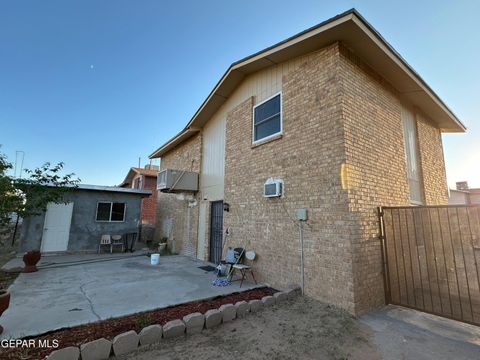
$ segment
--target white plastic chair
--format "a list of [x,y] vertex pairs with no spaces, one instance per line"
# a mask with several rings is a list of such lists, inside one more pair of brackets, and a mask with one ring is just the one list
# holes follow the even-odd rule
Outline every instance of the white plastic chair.
[[124,241],[122,239],[122,235],[113,235],[111,236],[112,242],[112,247],[117,246],[121,246],[122,252],[124,251]]
[[111,235],[102,235],[101,238],[100,242],[98,246],[98,252],[96,253],[100,253],[101,246],[110,246],[110,252],[111,254],[113,250],[112,246]]

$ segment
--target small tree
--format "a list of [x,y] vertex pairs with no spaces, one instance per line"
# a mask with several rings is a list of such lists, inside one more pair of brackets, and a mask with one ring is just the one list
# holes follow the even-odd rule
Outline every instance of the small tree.
[[7,175],[7,171],[12,168],[12,164],[8,162],[5,156],[0,153],[0,226],[4,226],[8,224],[11,220],[11,216],[15,213],[17,209],[21,209],[23,204],[23,200],[19,191],[15,188],[13,179]]
[[60,174],[64,166],[63,161],[53,166],[48,162],[43,165],[32,170],[25,170],[29,177],[24,178],[14,178],[8,175],[7,171],[12,168],[5,155],[0,153],[0,226],[5,226],[11,222],[13,215],[16,215],[16,221],[15,228],[12,240],[12,246],[14,241],[19,217],[24,218],[28,216],[41,214],[47,207],[48,203],[65,203],[64,197],[65,193],[78,186],[80,179],[74,177],[73,173],[65,175]]

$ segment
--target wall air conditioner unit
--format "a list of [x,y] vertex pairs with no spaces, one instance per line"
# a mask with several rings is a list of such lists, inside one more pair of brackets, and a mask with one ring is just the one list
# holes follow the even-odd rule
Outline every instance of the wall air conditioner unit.
[[282,196],[283,192],[283,180],[279,179],[269,178],[265,181],[263,192],[263,196],[268,198],[273,197],[278,197]]
[[169,169],[166,169],[157,173],[157,190],[164,192],[194,192],[198,191],[198,173],[186,171]]

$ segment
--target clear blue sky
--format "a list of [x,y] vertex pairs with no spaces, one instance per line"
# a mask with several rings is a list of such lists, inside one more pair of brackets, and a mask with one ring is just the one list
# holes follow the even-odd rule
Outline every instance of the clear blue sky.
[[480,187],[480,126],[477,119],[480,109],[480,31],[478,27],[479,1],[359,1],[192,1],[128,0],[77,1],[61,0],[0,0],[0,145],[13,162],[16,150],[26,151],[25,167],[32,168],[46,161],[66,163],[66,170],[76,173],[84,183],[111,185],[118,184],[131,166],[136,166],[140,156],[144,165],[152,151],[183,128],[226,69],[231,63],[344,11],[354,6],[388,40],[453,110],[470,130],[467,134],[443,135],[449,183],[467,179],[471,185]]

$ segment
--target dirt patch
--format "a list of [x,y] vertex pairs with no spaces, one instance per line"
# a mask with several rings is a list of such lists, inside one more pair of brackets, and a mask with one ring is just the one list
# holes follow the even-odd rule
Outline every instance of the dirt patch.
[[162,341],[161,343],[144,348],[129,356],[130,360],[170,359],[201,360],[225,358],[233,358],[254,360],[267,359],[291,360],[295,359],[352,359],[373,360],[382,358],[372,343],[370,330],[359,323],[347,313],[332,306],[304,297],[298,297],[297,299],[266,309],[259,313],[253,314],[244,319],[239,319],[211,330],[205,330],[200,334],[189,337]]
[[1,270],[0,271],[0,289],[8,289],[11,284],[13,283],[20,273],[21,272],[15,271],[8,272]]
[[0,268],[7,263],[7,262],[15,257],[20,231],[20,225],[17,230],[16,237],[14,244],[11,243],[13,232],[14,231],[13,226],[0,226]]
[[[153,324],[159,324],[163,325],[169,321],[182,318],[184,316],[194,312],[199,312],[204,313],[208,310],[217,308],[224,304],[234,303],[243,300],[247,301],[255,299],[259,299],[265,296],[273,294],[275,290],[268,288],[260,288],[239,293],[223,296],[208,300],[198,301],[123,317],[106,320],[52,332],[41,336],[28,337],[24,339],[35,339],[37,342],[47,340],[51,343],[55,339],[59,341],[59,348],[71,346],[79,346],[84,343],[103,337],[111,339],[117,335],[130,330],[140,331],[144,327]],[[28,360],[42,359],[52,351],[51,349],[45,349],[33,348],[25,349],[13,349],[5,351],[0,350],[0,359],[9,359],[16,360],[21,359]]]

